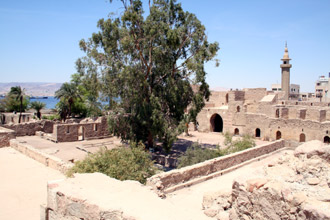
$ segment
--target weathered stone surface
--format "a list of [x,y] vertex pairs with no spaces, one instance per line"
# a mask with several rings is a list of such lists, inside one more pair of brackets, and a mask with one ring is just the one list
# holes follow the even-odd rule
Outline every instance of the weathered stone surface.
[[[330,219],[330,188],[328,184],[330,175],[330,165],[324,152],[319,145],[311,146],[314,142],[310,143],[306,143],[303,147],[297,149],[294,154],[288,153],[278,159],[274,166],[265,166],[262,175],[265,177],[252,177],[236,179],[233,183],[231,197],[231,205],[227,211],[230,219],[237,219],[298,220],[305,220],[309,219],[326,220]],[[211,201],[217,201],[216,195],[214,199],[211,192],[204,196],[203,205],[215,207]],[[218,206],[219,213],[225,211],[223,208]]]
[[[121,181],[111,178],[100,173],[94,173],[92,174],[76,174],[74,178],[69,178],[64,180],[48,182],[48,187],[47,206],[49,213],[50,219],[63,220],[74,220],[78,219],[91,220],[97,219],[112,220],[166,220],[170,219],[177,220],[188,219],[195,220],[208,219],[207,217],[203,218],[193,216],[188,212],[174,205],[168,201],[160,198],[155,194],[150,189],[135,181]],[[209,215],[216,216],[219,210],[208,211]]]

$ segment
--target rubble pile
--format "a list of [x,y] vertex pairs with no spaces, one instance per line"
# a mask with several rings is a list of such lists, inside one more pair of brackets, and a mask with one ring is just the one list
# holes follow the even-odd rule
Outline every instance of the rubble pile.
[[324,144],[319,141],[313,141],[302,144],[293,152],[287,152],[274,162],[269,162],[263,169],[263,171],[252,177],[243,177],[234,181],[231,192],[211,192],[204,195],[203,202],[204,213],[208,216],[221,220],[228,219],[242,219],[246,220],[251,219],[263,219],[278,220],[282,219],[295,220],[313,219],[318,220],[330,220],[330,146]]

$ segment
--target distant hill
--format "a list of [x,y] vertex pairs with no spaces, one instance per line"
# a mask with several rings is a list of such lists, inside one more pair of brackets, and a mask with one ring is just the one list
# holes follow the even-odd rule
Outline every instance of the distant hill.
[[0,95],[3,94],[7,94],[10,90],[11,87],[17,86],[21,86],[22,89],[25,89],[25,94],[31,96],[54,96],[55,92],[56,91],[61,87],[62,83],[50,83],[32,82],[26,83],[12,82],[10,83],[0,83]]

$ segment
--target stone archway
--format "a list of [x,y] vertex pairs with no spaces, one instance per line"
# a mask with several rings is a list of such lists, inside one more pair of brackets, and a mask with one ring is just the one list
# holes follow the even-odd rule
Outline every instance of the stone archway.
[[213,114],[210,120],[211,127],[210,128],[212,132],[222,132],[223,130],[223,122],[222,117],[218,114]]
[[325,136],[324,139],[324,143],[329,144],[330,142],[330,137],[329,136]]
[[306,138],[305,134],[301,133],[299,137],[299,142],[305,142],[306,140]]
[[258,127],[255,131],[255,137],[260,137],[261,135],[261,131]]
[[239,130],[240,129],[236,128],[234,130],[234,135],[239,135]]
[[282,132],[278,131],[276,133],[276,140],[282,139],[281,138],[281,133]]

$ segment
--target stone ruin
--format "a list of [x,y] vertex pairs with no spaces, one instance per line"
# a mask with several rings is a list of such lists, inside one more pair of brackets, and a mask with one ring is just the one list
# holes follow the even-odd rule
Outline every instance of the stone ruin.
[[251,219],[260,219],[277,220],[281,219],[294,220],[314,219],[317,220],[330,220],[330,146],[322,144],[320,141],[312,141],[301,145],[294,152],[288,153],[282,156],[275,162],[271,162],[264,167],[263,171],[252,176],[239,178],[233,182],[231,191],[217,191],[204,194],[203,201],[203,208],[206,215],[215,219],[223,220],[228,219],[242,219],[246,220]]

